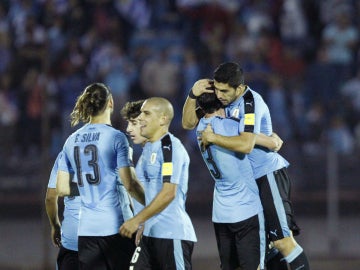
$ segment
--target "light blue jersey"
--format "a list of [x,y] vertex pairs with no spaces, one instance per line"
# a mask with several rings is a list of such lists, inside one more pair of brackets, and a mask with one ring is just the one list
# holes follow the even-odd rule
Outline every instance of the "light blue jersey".
[[[251,165],[249,160],[245,154],[237,153],[218,146],[213,144],[207,147],[206,151],[201,152],[204,160],[215,182],[213,204],[212,221],[218,223],[235,223],[245,220],[262,212],[262,208],[256,183],[253,174]],[[201,118],[196,131],[203,131],[209,123],[211,125],[215,133],[225,136],[234,136],[238,135],[238,121],[231,119],[218,117]]]
[[[143,185],[144,185],[144,178],[142,177],[141,168],[140,164],[142,163],[142,155],[141,155],[138,160],[138,163],[137,163],[135,168],[136,174],[140,183]],[[144,207],[144,206],[135,199],[133,200],[134,210],[134,215],[135,215],[141,211]]]
[[[64,248],[75,251],[78,251],[78,230],[80,207],[80,203],[81,201],[79,196],[75,196],[71,197],[67,196],[64,199],[64,205],[63,220],[61,226],[61,243]],[[52,169],[51,172],[48,184],[48,188],[55,189],[56,187],[57,176],[58,166],[59,161],[62,155],[62,152],[60,152],[57,157]]]
[[[143,179],[145,194],[146,206],[150,203],[161,190],[164,182],[169,182],[177,185],[177,192],[173,201],[162,211],[145,222],[145,226],[144,235],[148,237],[196,241],[196,235],[191,220],[185,210],[185,205],[188,188],[188,183],[189,157],[184,147],[179,140],[168,132],[162,139],[152,143],[148,141],[143,148],[142,157],[138,162],[138,178]],[[164,161],[164,153],[170,154],[171,160]],[[162,146],[163,140],[167,141],[166,145]]]
[[[270,113],[267,105],[259,94],[247,87],[245,93],[235,101],[227,106],[225,110],[227,117],[232,117],[240,120],[239,125],[239,133],[246,131],[247,132],[251,132],[257,134],[262,133],[269,136],[272,134],[272,125]],[[257,146],[256,145],[248,156],[252,166],[255,179],[257,179],[269,173],[285,167],[289,167],[289,163],[279,154]]]
[[77,176],[77,181],[81,198],[81,213],[79,227],[79,236],[105,236],[117,234],[120,226],[124,221],[117,185],[119,183],[118,170],[123,167],[127,167],[132,166],[131,158],[129,154],[129,144],[125,134],[106,124],[86,124],[71,135],[67,140],[63,148],[64,155],[59,164],[59,170],[70,172],[73,170]]

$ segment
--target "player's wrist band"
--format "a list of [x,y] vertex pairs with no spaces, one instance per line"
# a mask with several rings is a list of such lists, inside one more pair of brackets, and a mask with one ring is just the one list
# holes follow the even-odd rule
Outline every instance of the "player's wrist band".
[[192,89],[189,91],[188,97],[192,99],[196,99],[198,97],[196,96],[195,96]]

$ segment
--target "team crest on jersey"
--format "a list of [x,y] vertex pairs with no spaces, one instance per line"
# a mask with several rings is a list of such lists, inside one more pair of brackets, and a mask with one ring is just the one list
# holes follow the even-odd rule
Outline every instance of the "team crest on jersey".
[[239,109],[237,108],[235,109],[234,109],[231,116],[235,118],[239,118]]
[[150,159],[150,163],[153,164],[155,163],[157,154],[156,153],[152,153]]

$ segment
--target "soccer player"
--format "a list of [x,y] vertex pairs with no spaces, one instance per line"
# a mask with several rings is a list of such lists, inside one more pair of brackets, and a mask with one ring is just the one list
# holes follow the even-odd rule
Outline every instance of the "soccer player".
[[[126,130],[127,134],[130,138],[134,144],[138,144],[143,147],[147,140],[145,137],[141,136],[140,129],[140,123],[139,116],[141,112],[141,108],[145,100],[139,100],[137,101],[127,102],[121,110],[120,112],[122,117],[127,121],[127,125]],[[137,232],[135,242],[138,246],[144,229],[143,224],[141,224]],[[143,205],[134,200],[133,202],[134,206],[134,214],[136,214],[143,209]],[[141,175],[140,170],[140,165],[142,161],[142,156],[140,156],[136,165],[135,169],[137,176]],[[139,180],[143,185],[145,180],[138,177]]]
[[141,108],[145,100],[139,100],[137,101],[127,102],[121,110],[121,115],[127,122],[127,126],[126,131],[130,138],[134,144],[138,144],[142,146],[146,143],[147,139],[140,134],[140,121],[138,117],[141,113]]
[[146,203],[144,209],[121,226],[120,231],[121,235],[131,237],[138,228],[140,224],[145,223],[145,227],[142,239],[133,256],[130,269],[144,270],[149,269],[174,269],[183,270],[192,269],[191,257],[196,236],[191,220],[185,210],[185,204],[188,187],[188,179],[189,157],[181,141],[169,132],[169,127],[174,115],[173,107],[167,99],[156,97],[146,100],[142,106],[139,118],[141,125],[141,135],[148,140],[143,148],[139,177],[144,180],[144,184]]
[[[221,269],[226,270],[236,269],[239,265],[241,269],[254,270],[264,267],[265,241],[264,220],[262,208],[258,190],[253,174],[250,162],[245,154],[231,151],[216,145],[210,145],[201,151],[204,160],[215,182],[213,198],[213,205],[212,216],[221,264]],[[197,98],[198,104],[205,114],[201,119],[197,127],[197,133],[202,132],[210,123],[215,133],[229,136],[233,136],[238,135],[238,122],[230,118],[224,118],[224,110],[221,102],[219,101],[214,93],[204,93]],[[255,136],[253,142],[255,145]]]
[[79,237],[78,242],[80,269],[93,270],[99,270],[128,269],[131,257],[135,249],[135,245],[132,240],[121,236],[118,232],[121,225],[124,221],[124,215],[118,192],[118,181],[122,183],[133,197],[144,204],[145,200],[143,187],[136,178],[129,150],[129,145],[125,134],[111,126],[111,115],[113,111],[113,98],[108,88],[103,83],[95,83],[86,87],[77,100],[71,116],[73,126],[81,121],[86,124],[74,132],[66,141],[63,148],[63,155],[59,162],[57,181],[57,191],[60,196],[67,196],[70,192],[70,172],[75,171],[77,178],[77,182],[81,199],[81,213],[78,233]]
[[79,270],[78,249],[78,235],[77,233],[78,229],[80,205],[80,198],[77,193],[76,196],[68,196],[64,197],[64,210],[62,223],[60,224],[58,213],[58,197],[56,193],[56,179],[58,168],[58,163],[62,153],[61,151],[57,157],[50,174],[45,201],[46,211],[51,227],[51,238],[54,245],[59,248],[57,260],[57,270]]
[[[218,66],[214,73],[214,80],[203,79],[195,83],[184,105],[182,123],[184,128],[193,129],[198,123],[196,112],[196,97],[204,93],[214,92],[225,108],[226,116],[239,119],[239,131],[242,136],[223,136],[212,132],[211,127],[201,134],[201,142],[205,147],[209,144],[214,144],[236,152],[240,151],[239,147],[245,140],[250,144],[256,134],[262,133],[266,135],[272,135],[272,127],[269,109],[260,95],[244,84],[243,72],[237,63],[228,62]],[[269,270],[273,265],[286,270],[284,260],[278,259],[282,255],[289,264],[291,269],[310,269],[308,260],[302,248],[292,236],[298,234],[299,229],[294,220],[290,199],[290,180],[286,169],[289,164],[284,158],[277,153],[256,146],[248,156],[251,163],[258,188],[264,212],[267,236],[273,244],[280,252],[268,265]]]

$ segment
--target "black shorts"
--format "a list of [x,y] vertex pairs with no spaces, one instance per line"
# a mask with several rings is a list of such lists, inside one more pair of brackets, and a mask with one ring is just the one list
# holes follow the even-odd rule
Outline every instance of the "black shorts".
[[300,230],[295,221],[290,197],[291,193],[291,182],[286,168],[278,170],[259,178],[256,180],[259,190],[261,202],[264,210],[265,224],[265,229],[270,240],[271,241],[279,240],[283,238],[291,235],[290,229],[293,235],[295,236],[299,234]]
[[222,270],[228,270],[235,269],[240,266],[241,269],[256,270],[260,263],[261,254],[260,237],[260,228],[258,215],[257,215],[243,221],[235,223],[214,223],[215,232]]
[[79,245],[79,261],[80,269],[89,270],[110,270],[129,269],[130,261],[135,249],[134,239],[130,239],[125,237],[120,236],[120,234],[114,234],[116,235],[104,236],[79,236],[78,247]]
[[131,260],[130,270],[149,270],[153,269],[162,270],[192,270],[192,265],[191,260],[194,244],[195,243],[191,241],[172,239],[167,239],[142,236],[140,244],[136,249]]
[[78,252],[76,251],[70,250],[65,248],[61,246],[57,257],[57,270],[77,270],[79,269],[79,265]]

